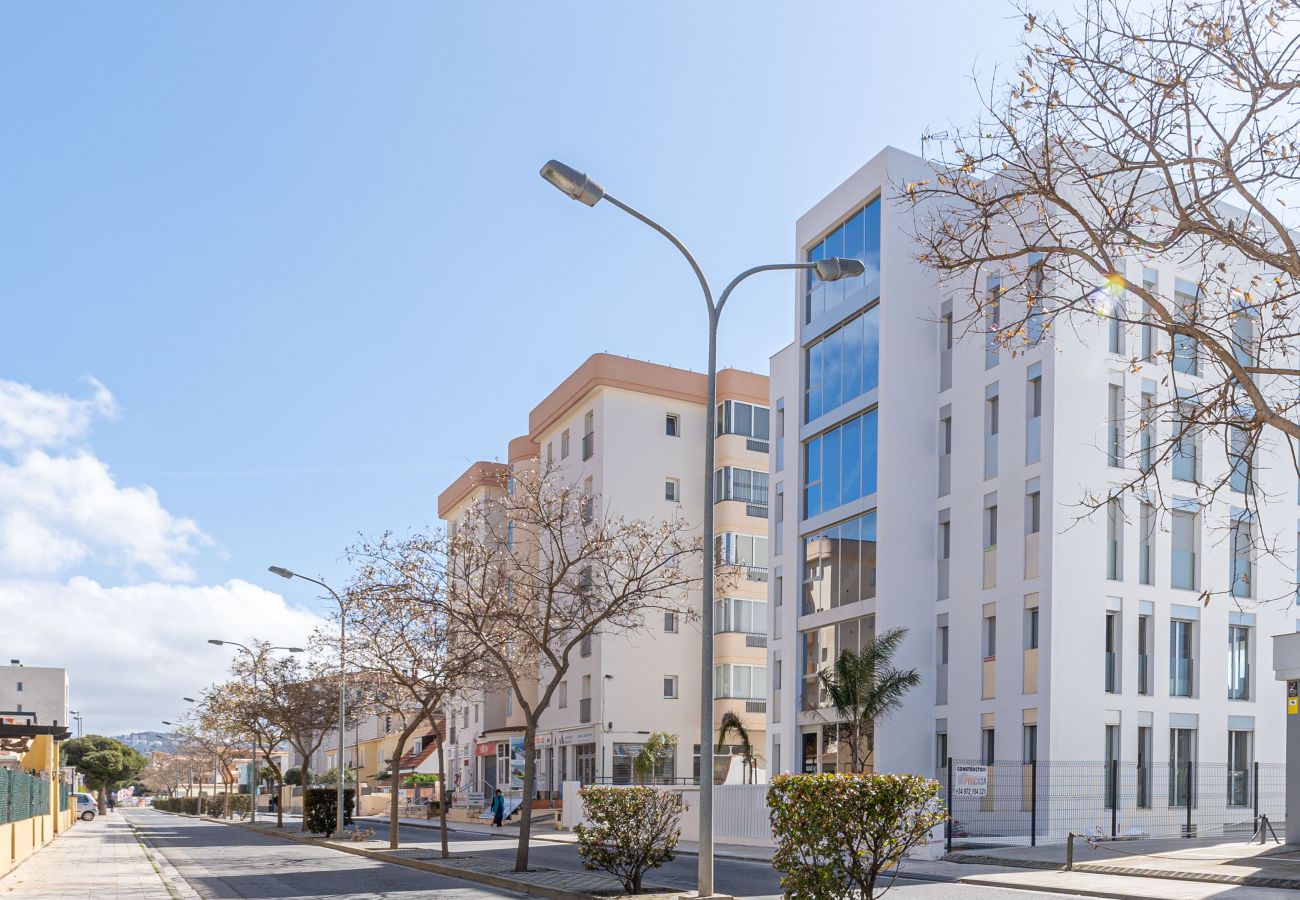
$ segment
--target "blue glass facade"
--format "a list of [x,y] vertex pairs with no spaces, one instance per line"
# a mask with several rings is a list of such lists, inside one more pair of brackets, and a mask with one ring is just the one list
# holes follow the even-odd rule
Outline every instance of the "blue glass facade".
[[835,329],[807,348],[805,379],[806,388],[805,423],[877,387],[879,378],[879,304],[874,306]]
[[877,414],[874,408],[805,442],[804,517],[810,517],[852,501],[875,493],[877,486]]
[[805,615],[876,597],[876,514],[874,510],[804,537],[804,564],[801,613]]
[[880,200],[876,199],[859,210],[817,244],[808,250],[808,261],[815,261],[826,258],[855,258],[863,261],[866,270],[863,276],[828,283],[822,282],[812,272],[808,272],[805,283],[805,322],[809,322],[823,313],[847,302],[859,304],[875,299],[879,294],[880,248]]

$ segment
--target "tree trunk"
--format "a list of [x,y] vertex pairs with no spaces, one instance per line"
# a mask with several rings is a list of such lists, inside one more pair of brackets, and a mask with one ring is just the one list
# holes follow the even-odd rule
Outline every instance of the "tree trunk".
[[525,763],[523,783],[523,794],[520,809],[521,818],[515,872],[527,872],[528,866],[532,804],[536,774],[535,767],[535,758],[536,722],[530,717],[526,725],[524,740],[524,749]]
[[301,818],[300,831],[306,832],[307,828],[306,819],[306,796],[308,788],[309,774],[307,762],[308,758],[305,754],[300,769],[300,785],[302,793],[302,814]]
[[283,829],[283,789],[284,785],[282,773],[277,773],[276,786],[275,802],[277,814],[277,829]]
[[100,815],[106,815],[107,811],[106,791],[104,786],[100,786],[97,790],[97,798]]
[[440,776],[439,785],[439,815],[441,854],[444,859],[449,858],[448,834],[447,825],[447,804],[446,800],[447,794],[448,774],[446,770],[444,742],[439,734],[437,750]]
[[390,849],[397,849],[399,845],[399,807],[400,761],[404,754],[408,738],[414,729],[413,726],[409,726],[398,735],[393,755],[389,765],[390,779],[389,837]]
[[231,817],[232,792],[234,783],[227,774],[223,779],[224,793],[224,818],[229,819]]

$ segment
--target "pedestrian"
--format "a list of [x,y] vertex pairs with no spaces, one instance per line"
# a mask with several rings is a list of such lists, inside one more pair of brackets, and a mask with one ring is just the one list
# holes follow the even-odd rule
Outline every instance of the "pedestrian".
[[496,789],[491,805],[491,809],[493,814],[493,827],[502,828],[505,809],[505,803],[503,794],[500,789]]
[[269,810],[274,813],[276,811],[278,803],[278,798],[277,793],[273,792],[269,798]]
[[114,792],[107,792],[107,801],[108,809],[111,811],[115,810],[116,801]]

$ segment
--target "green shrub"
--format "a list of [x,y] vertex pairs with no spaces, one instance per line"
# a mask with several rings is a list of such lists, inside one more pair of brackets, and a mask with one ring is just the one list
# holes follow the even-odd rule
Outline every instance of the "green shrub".
[[439,783],[440,779],[439,775],[432,773],[415,773],[404,777],[403,782],[403,786],[408,787],[435,785]]
[[674,859],[674,851],[681,832],[679,822],[683,804],[679,794],[643,786],[630,787],[587,786],[580,789],[586,823],[576,826],[579,855],[587,869],[602,869],[621,879],[625,890],[633,894],[640,891],[644,873]]
[[251,796],[247,794],[233,793],[218,793],[206,801],[204,808],[206,814],[216,816],[225,816],[227,796],[230,802],[229,810],[231,816],[242,819],[249,817],[251,810]]
[[[306,828],[310,833],[330,835],[334,832],[336,824],[336,790],[332,788],[308,788],[304,798],[304,820]],[[352,824],[352,812],[355,795],[355,789],[344,789],[344,826]]]
[[911,848],[924,841],[932,828],[946,820],[946,813],[939,799],[939,783],[913,774],[822,774],[818,775],[778,775],[770,782],[767,797],[776,849],[771,864],[781,875],[781,885],[787,900],[843,900],[847,898],[874,898],[877,878],[884,869],[898,865]]

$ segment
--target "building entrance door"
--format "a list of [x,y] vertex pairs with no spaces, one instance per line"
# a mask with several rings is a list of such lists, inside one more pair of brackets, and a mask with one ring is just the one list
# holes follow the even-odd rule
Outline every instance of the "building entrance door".
[[581,744],[576,747],[576,759],[577,779],[582,785],[594,784],[596,776],[596,760],[595,756],[596,744]]

